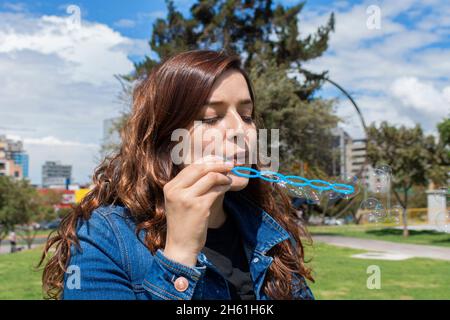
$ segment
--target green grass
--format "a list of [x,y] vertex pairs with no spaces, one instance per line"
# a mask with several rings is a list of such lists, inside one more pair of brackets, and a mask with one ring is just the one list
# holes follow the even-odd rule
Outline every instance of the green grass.
[[39,259],[43,248],[35,248],[35,249],[19,252],[12,254],[4,254],[0,255],[0,299],[42,299],[41,282],[42,271],[35,271],[34,269]]
[[[321,243],[315,243],[313,248],[307,247],[308,258],[313,258],[309,264],[313,269],[316,282],[310,286],[317,299],[450,299],[450,279],[448,275],[450,268],[450,262],[427,259],[411,259],[400,261],[367,260],[351,258],[351,255],[364,251],[337,247]],[[6,254],[0,255],[0,299],[42,299],[41,286],[41,271],[37,272],[33,270],[40,256],[41,248],[34,249],[13,254]],[[369,265],[378,265],[381,269],[381,289],[367,289],[366,282],[370,275],[366,273]]]
[[[450,279],[449,275],[450,267],[450,262],[446,261],[416,258],[400,261],[371,260],[351,258],[351,255],[365,251],[336,247],[321,243],[316,243],[313,248],[307,248],[308,256],[313,260],[308,264],[312,267],[316,283],[310,285],[316,299],[450,299]],[[381,273],[381,289],[368,289],[366,284],[368,277],[372,274],[367,274],[367,268],[371,265],[376,265],[380,267]]]
[[404,243],[428,245],[450,247],[450,234],[427,230],[421,231],[410,230],[410,236],[405,238],[402,234],[402,230],[384,226],[350,225],[344,225],[342,226],[309,226],[308,229],[312,235],[335,235],[360,238]]

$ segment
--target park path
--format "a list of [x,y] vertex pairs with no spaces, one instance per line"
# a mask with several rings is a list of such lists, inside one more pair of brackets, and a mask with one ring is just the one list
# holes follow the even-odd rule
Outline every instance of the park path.
[[[3,240],[0,246],[0,254],[3,254],[10,253],[10,245],[8,240]],[[39,236],[36,236],[35,240],[32,245],[32,248],[34,248],[46,242],[47,236],[37,235]],[[17,245],[17,247],[22,247],[24,251],[25,250],[28,250],[27,245],[21,241]]]
[[450,248],[426,245],[406,244],[386,241],[337,236],[313,235],[313,240],[337,246],[372,251],[385,252],[390,254],[406,256],[411,258],[415,257],[437,259],[450,261]]

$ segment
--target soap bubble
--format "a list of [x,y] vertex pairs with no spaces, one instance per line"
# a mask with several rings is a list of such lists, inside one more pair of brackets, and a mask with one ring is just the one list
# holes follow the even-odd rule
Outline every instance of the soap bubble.
[[379,223],[385,220],[386,214],[385,210],[382,204],[378,199],[374,198],[369,198],[361,202],[360,209],[363,210],[364,214],[367,214],[369,224],[370,223]]
[[358,194],[360,190],[361,183],[357,176],[350,176],[342,178],[338,178],[331,182],[333,186],[332,190],[324,191],[323,194],[328,197],[329,200],[347,199],[347,200],[352,198]]
[[291,196],[300,198],[305,199],[307,204],[318,204],[320,201],[318,194],[314,191],[307,187],[300,186],[296,186],[291,184],[285,183],[279,183],[279,185],[288,191]]
[[400,217],[403,211],[403,207],[402,207],[399,205],[395,205],[387,211],[387,214],[384,222],[389,223],[395,224],[399,224],[400,222]]
[[374,176],[375,180],[375,186],[374,184],[375,190],[373,190],[377,193],[385,193],[389,192],[391,183],[392,173],[392,169],[387,165],[380,165],[376,167],[375,167],[372,175]]

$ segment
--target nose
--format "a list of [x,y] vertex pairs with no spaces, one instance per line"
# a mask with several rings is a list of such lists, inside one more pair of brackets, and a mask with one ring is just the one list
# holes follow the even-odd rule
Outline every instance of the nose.
[[244,126],[245,124],[238,112],[234,111],[233,109],[230,113],[228,121],[227,130],[227,139],[236,143],[240,139],[244,139],[245,137],[245,133]]

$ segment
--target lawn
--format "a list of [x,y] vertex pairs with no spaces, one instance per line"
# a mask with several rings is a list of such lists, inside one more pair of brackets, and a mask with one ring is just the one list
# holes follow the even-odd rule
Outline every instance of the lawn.
[[[313,268],[316,283],[311,284],[311,288],[317,299],[450,299],[450,279],[449,275],[450,267],[450,261],[445,261],[417,258],[400,261],[371,260],[351,258],[351,256],[365,251],[331,246],[321,243],[315,243],[313,248],[307,248],[307,254],[312,259],[309,265]],[[366,284],[369,276],[366,269],[372,265],[379,266],[381,273],[381,289],[368,289]]]
[[[313,268],[316,281],[311,287],[317,299],[450,299],[450,279],[448,275],[450,270],[450,262],[426,259],[411,259],[399,261],[366,260],[351,258],[352,255],[363,251],[336,247],[320,243],[315,243],[313,248],[307,247],[307,257],[312,259],[309,264]],[[40,284],[41,272],[32,271],[37,262],[40,255],[40,248],[12,254],[0,255],[0,299],[42,299]],[[366,282],[370,274],[366,274],[369,265],[378,265],[381,270],[381,289],[367,289]]]
[[336,235],[368,239],[415,244],[429,245],[450,247],[450,234],[433,231],[424,230],[422,231],[410,230],[410,236],[406,238],[402,235],[402,230],[391,227],[383,226],[359,225],[344,225],[342,226],[309,226],[308,229],[312,235]]
[[0,255],[0,299],[42,299],[41,288],[41,272],[36,272],[33,267],[36,266],[42,250],[41,248],[37,249],[27,250],[12,254],[4,254]]

